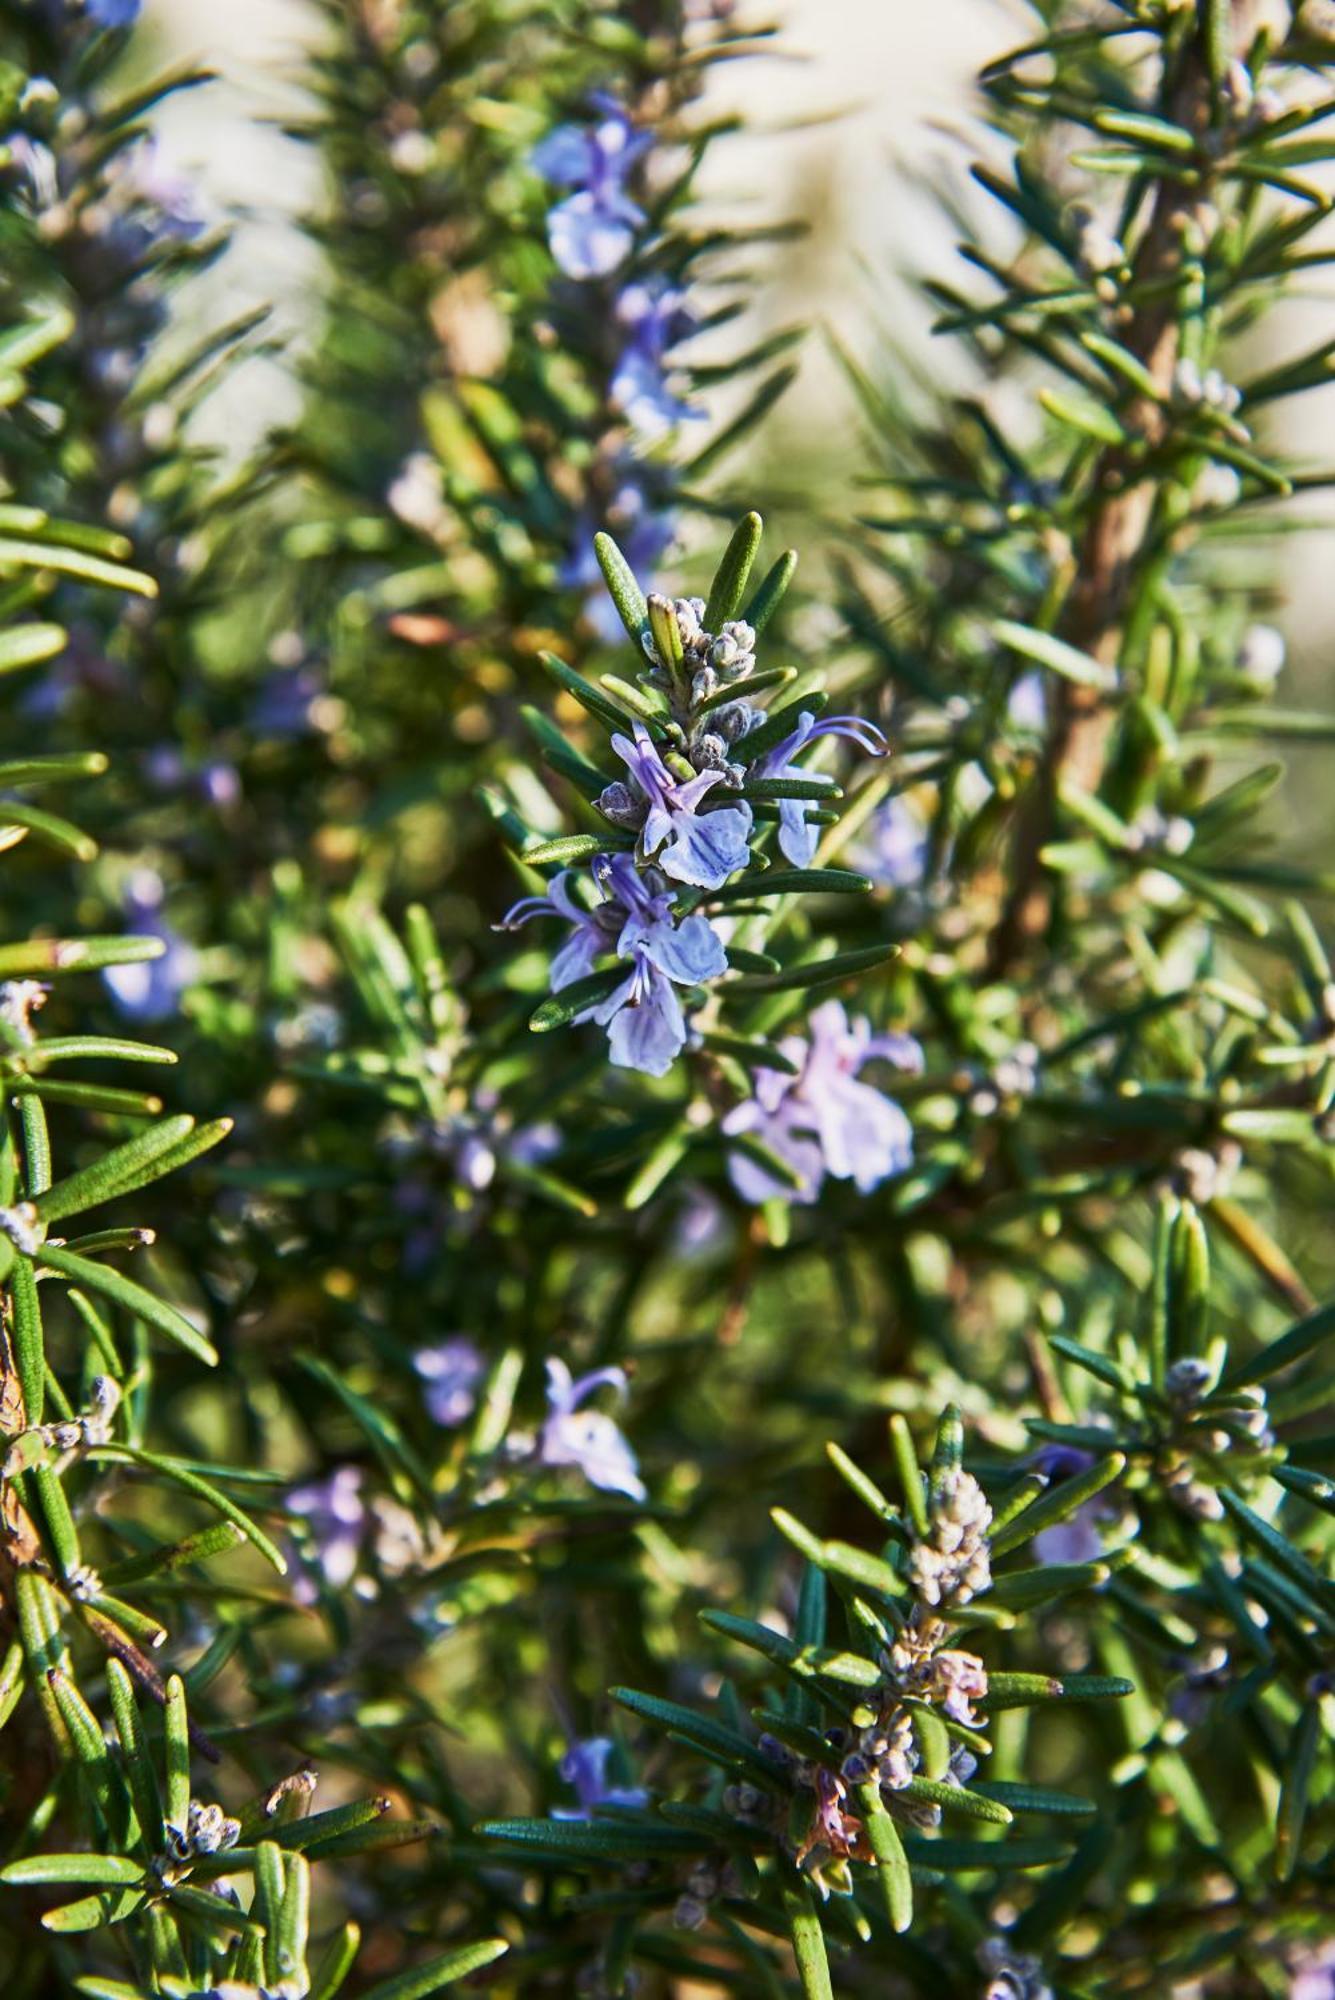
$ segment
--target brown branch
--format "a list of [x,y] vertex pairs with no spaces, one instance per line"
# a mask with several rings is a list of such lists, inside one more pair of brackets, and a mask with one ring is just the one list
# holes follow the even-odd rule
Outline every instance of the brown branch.
[[[1143,449],[1160,441],[1165,429],[1162,403],[1148,394],[1135,397],[1125,411],[1125,426],[1136,442],[1106,448],[1094,469],[1095,505],[1073,558],[1075,573],[1059,631],[1067,642],[1111,669],[1119,663],[1126,609],[1146,551],[1157,488],[1143,470]],[[1116,709],[1098,689],[1060,681],[1053,697],[1053,722],[1042,757],[1019,808],[1012,838],[1009,894],[989,950],[989,973],[997,978],[1030,951],[1047,932],[1053,891],[1038,857],[1052,834],[1057,794],[1063,784],[1093,794],[1101,782]],[[1181,268],[1184,241],[1201,231],[1214,186],[1205,165],[1194,183],[1160,180],[1132,267],[1131,288],[1150,297],[1131,313],[1120,342],[1146,368],[1160,397],[1170,394],[1180,346],[1174,279]],[[1175,124],[1205,140],[1214,99],[1200,30],[1184,51],[1166,112]],[[1233,0],[1235,31],[1247,0]]]

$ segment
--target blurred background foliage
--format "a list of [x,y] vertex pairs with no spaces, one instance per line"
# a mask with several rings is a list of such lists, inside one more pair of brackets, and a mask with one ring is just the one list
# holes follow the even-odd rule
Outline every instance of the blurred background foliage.
[[[495,1993],[1320,1994],[1331,1941],[1330,1244],[1329,692],[1310,579],[1322,576],[1325,396],[1329,25],[1315,6],[946,9],[991,65],[928,167],[907,106],[894,171],[825,112],[882,33],[915,75],[926,31],[819,14],[804,29],[844,63],[793,64],[803,26],[666,0],[339,0],[239,29],[243,84],[212,77],[213,25],[111,0],[16,0],[0,21],[5,130],[0,375],[7,752],[6,1249],[3,1975],[9,1992],[431,1992],[462,1979]],[[745,508],[766,516],[758,580],[791,541],[802,564],[756,651],[773,710],[850,710],[890,736],[885,760],[823,747],[757,790],[748,901],[685,893],[728,944],[730,978],[688,1004],[707,1037],[651,1084],[548,996],[550,932],[499,933],[506,907],[607,845],[608,732],[662,719],[590,553],[610,528],[645,586],[726,598],[711,577]],[[922,1563],[961,1491],[990,1509],[996,1573],[934,1630]],[[827,1090],[848,1120],[907,1118],[912,1149],[860,1177],[800,1140]],[[804,787],[820,880],[767,890],[786,782]],[[940,1711],[933,1659],[975,1661],[983,1693]],[[858,1069],[908,1033],[921,1055],[847,1098]],[[47,1226],[105,1201],[94,1236],[51,1242]],[[878,1727],[915,1761],[880,1780]],[[111,1067],[159,1056],[151,1097]],[[927,1632],[913,1683],[893,1649]],[[835,1000],[832,1068],[813,1010]]]

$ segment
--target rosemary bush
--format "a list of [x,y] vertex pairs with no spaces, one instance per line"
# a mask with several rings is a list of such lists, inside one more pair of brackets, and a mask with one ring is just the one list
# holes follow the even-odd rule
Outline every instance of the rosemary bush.
[[[153,129],[164,96],[211,87],[202,70],[159,72],[138,0],[16,0],[0,15],[0,657],[10,720],[0,820],[10,898],[0,959],[0,1971],[6,1994],[415,2000],[447,1988],[507,1995],[1319,2000],[1335,1994],[1335,1441],[1328,1418],[1335,1020],[1321,769],[1331,716],[1284,694],[1285,536],[1326,532],[1297,402],[1327,383],[1335,340],[1291,353],[1268,310],[1329,264],[1331,24],[1313,0],[1040,0],[978,85],[984,158],[946,210],[969,274],[920,280],[955,357],[946,389],[883,327],[846,358],[848,475],[832,504],[795,504],[803,466],[774,471],[764,419],[792,382],[802,329],[741,335],[791,232],[726,221],[700,172],[736,129],[713,112],[715,66],[744,60],[760,122],[772,31],[684,0],[321,0],[291,133],[326,169],[310,323],[281,343],[257,313],[217,323],[196,280],[230,239]],[[263,347],[292,371],[300,412],[245,464],[203,446],[196,412]],[[803,559],[774,545],[757,506],[790,522]]]

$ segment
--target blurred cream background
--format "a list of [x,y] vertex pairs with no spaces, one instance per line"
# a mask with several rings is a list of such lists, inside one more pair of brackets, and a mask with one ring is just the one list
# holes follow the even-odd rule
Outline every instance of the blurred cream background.
[[[847,337],[866,336],[868,299],[891,254],[911,252],[940,225],[926,201],[891,192],[890,161],[895,154],[922,164],[930,121],[963,122],[971,73],[1006,39],[1019,14],[999,0],[888,0],[790,0],[775,10],[784,24],[780,52],[753,62],[724,65],[714,74],[713,109],[745,111],[748,135],[714,149],[709,197],[746,220],[820,216],[820,244],[795,249],[794,283],[801,296],[781,301],[786,313],[827,318]],[[219,73],[219,83],[165,106],[163,136],[173,156],[193,171],[220,207],[239,204],[247,214],[224,271],[228,311],[270,299],[284,324],[294,325],[317,260],[288,222],[319,195],[319,177],[307,152],[275,128],[302,100],[290,81],[303,40],[320,30],[316,10],[296,0],[146,0],[143,21],[159,35],[163,56],[199,58]],[[244,395],[225,404],[225,427],[236,441],[281,408],[287,393],[276,369],[250,370]],[[796,423],[838,391],[832,371],[815,351],[805,359]]]
[[[819,220],[808,242],[773,254],[792,259],[784,281],[757,309],[761,323],[802,317],[874,355],[877,319],[924,356],[937,378],[957,365],[947,343],[930,343],[925,312],[896,274],[901,267],[951,270],[952,241],[938,208],[911,183],[965,185],[972,133],[971,80],[981,62],[1025,35],[1031,18],[1016,0],[776,0],[773,11],[783,30],[774,55],[720,67],[713,80],[714,108],[745,111],[748,134],[714,149],[708,196],[737,218]],[[303,103],[293,79],[302,43],[320,30],[316,9],[299,0],[145,0],[144,25],[157,33],[160,56],[200,58],[220,74],[218,83],[165,106],[164,142],[219,206],[243,211],[234,248],[213,278],[220,314],[271,301],[280,332],[295,332],[306,322],[319,259],[293,226],[293,218],[320,198],[319,174],[309,152],[278,129]],[[1328,702],[1331,692],[1324,589],[1329,533],[1306,533],[1287,544],[1293,602],[1284,623],[1303,654],[1303,696]],[[781,436],[814,439],[835,461],[852,416],[843,385],[819,332],[804,348],[801,379],[778,413]],[[210,429],[240,449],[292,409],[292,386],[278,363],[251,363],[209,411]],[[1330,287],[1318,276],[1310,292],[1275,316],[1271,339],[1276,352],[1296,352],[1332,333]],[[1304,458],[1335,451],[1335,390],[1298,398],[1287,415]],[[1335,512],[1319,494],[1304,504],[1305,517]]]

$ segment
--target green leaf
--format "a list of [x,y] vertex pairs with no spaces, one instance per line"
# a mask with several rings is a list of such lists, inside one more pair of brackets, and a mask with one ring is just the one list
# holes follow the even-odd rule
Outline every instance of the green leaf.
[[210,1481],[173,1458],[123,1444],[92,1447],[87,1456],[92,1460],[128,1463],[156,1472],[215,1509],[234,1525],[280,1574],[286,1574],[286,1561],[274,1543],[237,1504]]
[[884,964],[898,953],[899,947],[891,943],[848,951],[798,964],[778,973],[747,975],[729,981],[724,991],[756,993],[811,989],[837,983]]
[[1219,1497],[1224,1507],[1256,1547],[1318,1607],[1335,1601],[1335,1586],[1319,1573],[1286,1536],[1252,1509],[1233,1492],[1221,1488]]
[[164,1710],[164,1732],[166,1788],[164,1809],[167,1823],[180,1830],[185,1830],[191,1793],[190,1774],[190,1742],[185,1687],[181,1676],[173,1674],[167,1682]]
[[160,958],[166,949],[163,941],[156,937],[123,936],[103,938],[57,939],[41,938],[0,947],[0,980],[29,976],[46,977],[75,971],[98,970],[111,966],[143,962]]
[[220,1119],[197,1128],[192,1117],[181,1115],[167,1119],[119,1147],[95,1163],[67,1177],[37,1198],[37,1211],[45,1222],[60,1220],[131,1192],[189,1163],[220,1142],[232,1130],[232,1119]]
[[1108,1580],[1111,1571],[1105,1562],[1048,1564],[995,1577],[986,1599],[987,1604],[1014,1610],[1030,1609],[1077,1590],[1097,1588]]
[[98,1929],[127,1919],[145,1900],[143,1893],[124,1888],[112,1892],[83,1898],[45,1913],[41,1920],[44,1929],[57,1934],[70,1934]]
[[430,1474],[391,1415],[354,1389],[341,1374],[315,1355],[301,1355],[300,1365],[341,1402],[363,1431],[391,1476],[404,1478],[423,1495],[432,1493]]
[[309,2000],[335,2000],[350,1974],[360,1946],[361,1934],[355,1922],[349,1921],[331,1937],[315,1968],[312,1978]]
[[422,2000],[494,1962],[510,1949],[504,1939],[492,1938],[454,1949],[412,1970],[398,1974],[366,1990],[362,2000]]
[[743,517],[734,532],[713,579],[703,618],[704,630],[717,634],[723,624],[734,619],[743,600],[747,585],[763,536],[763,522],[759,513],[751,512]]
[[594,856],[612,851],[633,849],[635,842],[632,836],[610,828],[606,834],[575,834],[543,841],[522,850],[522,861],[533,867],[555,864],[563,867],[591,860]]
[[584,1821],[519,1819],[481,1823],[476,1830],[480,1837],[545,1859],[617,1864],[632,1860],[698,1853],[698,1836],[683,1829],[647,1820],[614,1819]]
[[69,547],[0,536],[0,567],[55,571],[91,583],[101,584],[149,598],[156,597],[158,588],[154,579],[146,574]]
[[789,550],[784,553],[771,568],[746,607],[744,617],[758,635],[763,631],[773,617],[791,582],[798,560],[796,552]]
[[828,1440],[825,1449],[830,1461],[851,1489],[880,1520],[889,1521],[895,1519],[895,1509],[883,1492],[838,1445]]
[[608,590],[626,631],[638,649],[642,649],[642,638],[648,627],[648,608],[645,596],[629,564],[614,539],[608,533],[600,532],[594,536],[594,550]]
[[1120,1476],[1126,1468],[1125,1454],[1113,1452],[1083,1472],[1061,1482],[1057,1488],[1048,1492],[1015,1517],[1009,1526],[989,1538],[993,1556],[1003,1555],[1049,1527],[1066,1519]]
[[947,1782],[915,1777],[898,1794],[909,1799],[960,1812],[967,1816],[981,1821],[1005,1825],[1012,1821],[1012,1812],[1000,1801]]
[[614,731],[625,732],[631,720],[626,711],[550,652],[542,651],[538,656],[547,673],[585,708]]
[[995,620],[991,630],[999,643],[1057,673],[1072,683],[1106,692],[1115,691],[1118,678],[1113,670],[1051,634],[1010,620]]
[[529,1029],[535,1033],[544,1033],[571,1025],[578,1014],[607,997],[626,976],[627,968],[624,963],[596,972],[570,984],[540,1003],[529,1018]]
[[127,1780],[134,1803],[135,1812],[148,1852],[161,1852],[165,1841],[161,1795],[129,1674],[119,1660],[112,1657],[107,1664],[108,1689]]
[[608,775],[597,768],[570,745],[550,718],[533,706],[524,704],[519,712],[537,742],[544,760],[588,797],[597,796],[610,781]]
[[104,1296],[174,1340],[199,1360],[210,1366],[216,1365],[219,1356],[213,1346],[178,1310],[123,1275],[97,1262],[66,1250],[43,1244],[37,1259],[39,1265]]
[[856,1787],[857,1802],[876,1861],[876,1875],[892,1931],[902,1935],[911,1927],[913,1908],[913,1891],[909,1864],[897,1826],[882,1805],[879,1786],[873,1780]]
[[782,1894],[797,1971],[804,2000],[835,2000],[822,1928],[809,1883],[802,1877],[791,1872],[785,1878]]
[[990,1714],[1007,1709],[1054,1701],[1075,1702],[1098,1699],[1126,1697],[1134,1693],[1134,1684],[1125,1678],[1093,1675],[1065,1675],[1061,1677],[1015,1672],[989,1673],[989,1686],[983,1705]]
[[1281,1336],[1227,1373],[1221,1386],[1231,1390],[1265,1379],[1305,1357],[1335,1332],[1335,1302],[1331,1302],[1298,1321]]
[[144,1878],[144,1865],[126,1857],[85,1853],[56,1853],[26,1857],[10,1863],[0,1870],[0,1880],[10,1886],[21,1887],[49,1884],[81,1884],[136,1887]]
[[821,894],[868,894],[873,886],[870,880],[856,871],[838,868],[818,868],[806,869],[772,868],[759,875],[749,872],[738,880],[709,893],[710,903],[724,905],[730,901],[800,893]]
[[1012,1815],[1019,1813],[1050,1814],[1061,1816],[1089,1816],[1100,1810],[1095,1803],[1058,1791],[1025,1783],[975,1780],[971,1788],[977,1794],[1006,1806]]
[[1297,1864],[1317,1753],[1322,1731],[1320,1704],[1314,1697],[1304,1703],[1293,1731],[1285,1764],[1277,1812],[1273,1869],[1276,1881],[1282,1883],[1291,1880]]
[[915,1533],[920,1539],[926,1539],[930,1529],[923,1478],[909,1425],[902,1413],[895,1412],[889,1420],[889,1434],[905,1506]]
[[608,1690],[610,1699],[653,1725],[685,1740],[726,1764],[742,1764],[772,1782],[774,1775],[773,1765],[754,1744],[734,1730],[693,1710],[650,1694],[614,1686]]
[[1038,400],[1041,406],[1065,426],[1106,446],[1119,447],[1128,443],[1128,435],[1110,409],[1083,398],[1075,398],[1050,388],[1039,390]]

